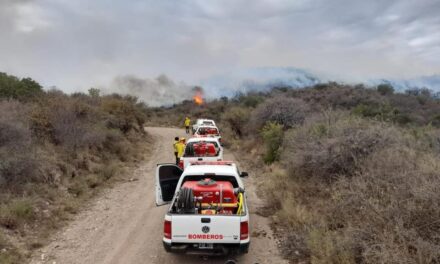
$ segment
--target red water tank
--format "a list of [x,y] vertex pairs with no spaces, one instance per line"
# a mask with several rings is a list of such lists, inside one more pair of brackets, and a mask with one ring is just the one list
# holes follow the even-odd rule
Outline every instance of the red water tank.
[[206,152],[205,145],[202,143],[195,143],[197,144],[193,144],[193,145],[195,156],[203,156]]
[[219,134],[217,129],[215,128],[208,128],[206,132],[206,134],[212,135],[216,135]]
[[199,143],[193,144],[193,145],[195,156],[215,156],[216,154],[216,152],[215,145],[211,143],[201,142]]
[[223,203],[237,203],[237,198],[234,193],[234,189],[232,184],[227,181],[216,181],[210,178],[206,178],[200,181],[188,181],[184,183],[182,187],[184,187],[192,189],[195,197],[202,197],[202,203],[220,203],[220,190],[222,190]]
[[210,156],[216,156],[217,151],[216,150],[215,145],[212,143],[208,143],[206,144],[207,148],[207,155]]

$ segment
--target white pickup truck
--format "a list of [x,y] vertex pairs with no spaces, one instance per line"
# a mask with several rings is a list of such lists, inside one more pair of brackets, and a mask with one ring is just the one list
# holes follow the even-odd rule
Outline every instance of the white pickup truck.
[[199,126],[203,126],[205,125],[212,126],[216,126],[216,124],[214,120],[208,119],[197,119],[193,126],[192,125],[193,133],[195,133],[195,132]]
[[183,156],[180,159],[179,167],[185,169],[191,162],[200,161],[219,161],[223,160],[223,148],[217,138],[209,137],[203,137],[199,138],[190,138],[187,142]]
[[249,227],[249,215],[244,187],[241,178],[248,175],[244,172],[240,173],[234,162],[220,161],[218,162],[198,162],[192,163],[183,171],[177,166],[173,164],[159,164],[156,173],[156,205],[162,205],[172,203],[164,219],[164,229],[163,244],[166,252],[206,255],[222,255],[247,253],[250,244]]
[[199,126],[195,132],[194,133],[194,137],[199,137],[203,138],[210,137],[217,138],[221,144],[222,142],[222,138],[219,131],[218,127],[214,126],[210,126],[204,125],[203,126]]

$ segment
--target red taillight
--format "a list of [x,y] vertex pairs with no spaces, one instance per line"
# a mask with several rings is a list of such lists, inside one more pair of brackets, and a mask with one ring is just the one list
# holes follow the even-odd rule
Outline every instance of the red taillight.
[[249,236],[249,230],[248,223],[246,220],[245,222],[241,222],[240,227],[240,239],[243,240],[247,239]]
[[164,223],[164,237],[168,239],[171,239],[172,233],[172,228],[171,221],[165,220]]
[[184,169],[184,161],[182,160],[180,160],[178,166],[182,169]]

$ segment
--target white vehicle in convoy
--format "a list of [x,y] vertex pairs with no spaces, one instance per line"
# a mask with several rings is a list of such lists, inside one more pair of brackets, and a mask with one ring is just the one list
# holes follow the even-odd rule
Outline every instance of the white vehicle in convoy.
[[214,126],[208,126],[202,125],[204,126],[199,126],[195,132],[194,133],[194,137],[210,137],[217,138],[221,144],[222,142],[222,138],[219,131],[218,127]]
[[197,119],[195,123],[192,128],[193,129],[193,133],[195,133],[195,132],[199,126],[216,126],[215,121],[210,119]]
[[217,162],[193,162],[184,171],[174,164],[159,164],[156,173],[156,202],[157,206],[170,203],[171,205],[164,218],[164,229],[163,244],[166,252],[206,255],[223,255],[247,253],[250,244],[249,219],[249,213],[246,201],[245,189],[240,177],[245,177],[249,174],[244,172],[240,173],[234,162],[221,161]]
[[180,158],[179,167],[183,169],[187,167],[191,162],[200,161],[219,161],[223,160],[223,148],[217,138],[211,137],[201,137],[199,138],[190,138],[187,142],[183,156]]

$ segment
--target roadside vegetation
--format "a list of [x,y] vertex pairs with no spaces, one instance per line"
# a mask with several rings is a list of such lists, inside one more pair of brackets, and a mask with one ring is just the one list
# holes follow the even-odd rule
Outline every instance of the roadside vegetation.
[[126,180],[123,176],[127,167],[144,158],[149,138],[142,127],[146,121],[148,111],[146,106],[133,97],[114,94],[101,96],[98,89],[90,89],[88,94],[79,93],[67,95],[58,90],[44,91],[38,83],[29,78],[21,79],[0,72],[0,263],[23,263],[32,250],[44,245],[52,231],[60,227],[68,219],[79,210],[84,201],[91,197],[103,186],[110,186],[112,182]]
[[292,263],[440,263],[440,96],[425,89],[410,90],[404,93],[395,93],[391,86],[386,85],[370,88],[329,83],[298,90],[281,87],[275,88],[267,93],[239,94],[232,99],[222,98],[196,108],[190,101],[172,107],[155,109],[151,120],[167,120],[166,125],[181,125],[184,116],[212,118],[219,121],[226,147],[237,153],[255,172],[251,177],[258,177],[260,189],[268,204],[260,213],[271,215],[274,228],[282,243],[282,251]]

